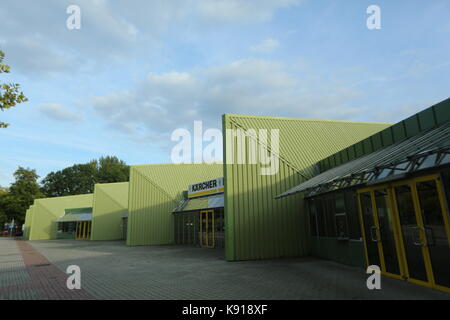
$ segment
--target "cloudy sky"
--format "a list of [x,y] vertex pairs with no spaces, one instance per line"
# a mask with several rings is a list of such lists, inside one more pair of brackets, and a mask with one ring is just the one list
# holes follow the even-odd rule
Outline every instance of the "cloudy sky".
[[[407,0],[346,0],[93,0],[0,0],[0,49],[6,53],[6,61],[12,68],[11,74],[1,76],[0,81],[19,82],[30,101],[0,113],[0,120],[11,124],[9,128],[0,130],[0,185],[7,186],[13,179],[12,174],[19,165],[36,169],[42,178],[49,172],[106,155],[115,155],[131,164],[170,162],[171,132],[178,128],[192,129],[194,120],[204,120],[204,126],[220,128],[220,116],[224,113],[236,113],[296,117],[395,122],[450,96],[450,2],[446,0],[421,1]],[[73,3],[81,8],[81,30],[70,30],[66,27],[67,7]],[[374,3],[381,8],[381,30],[368,30],[366,8]]]

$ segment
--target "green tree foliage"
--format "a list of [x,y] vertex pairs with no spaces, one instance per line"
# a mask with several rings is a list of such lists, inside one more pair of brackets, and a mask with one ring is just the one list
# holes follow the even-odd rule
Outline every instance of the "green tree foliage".
[[3,203],[4,199],[8,192],[6,189],[0,187],[0,230],[7,221],[7,217]]
[[120,160],[116,157],[106,156],[107,157],[102,157],[98,160],[98,164],[97,183],[105,183],[124,182],[129,181],[129,177],[130,169],[128,165],[124,161]]
[[[28,100],[20,89],[20,85],[16,83],[0,83],[0,110],[3,111],[12,107],[16,106],[16,104],[28,101]],[[4,52],[0,51],[0,73],[10,73],[10,67],[7,65],[2,63],[5,56]],[[0,121],[0,128],[7,128],[8,124]]]
[[92,161],[86,164],[77,164],[59,171],[49,173],[42,181],[42,190],[45,195],[49,197],[54,197],[72,195],[92,193],[96,179],[97,171],[97,161]]
[[129,167],[124,161],[120,160],[116,157],[103,157],[98,160],[94,160],[86,164],[78,164],[64,169],[60,171],[49,173],[42,181],[42,192],[49,197],[53,197],[92,193],[96,183],[103,183],[124,182],[129,181]]
[[[8,222],[8,220],[7,216],[1,208],[0,209],[0,230],[3,230],[3,227],[6,222]],[[1,200],[1,195],[0,198]]]
[[2,215],[6,216],[7,221],[14,219],[19,225],[23,223],[25,219],[25,214],[30,205],[32,205],[35,199],[40,198],[44,196],[40,190],[39,185],[37,181],[39,177],[36,173],[36,171],[27,168],[19,167],[14,174],[15,182],[10,185],[9,192],[0,193],[0,219]]

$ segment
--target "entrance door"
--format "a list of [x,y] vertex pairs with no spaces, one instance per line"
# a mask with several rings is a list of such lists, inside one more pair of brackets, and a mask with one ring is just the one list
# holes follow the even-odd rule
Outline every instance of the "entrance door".
[[200,233],[199,237],[200,241],[200,246],[204,248],[214,248],[215,246],[214,227],[214,210],[206,210],[204,211],[200,211]]
[[385,187],[370,188],[365,192],[360,193],[360,205],[362,210],[362,224],[364,227],[364,233],[367,239],[366,245],[368,261],[368,265],[376,265],[380,267],[382,272],[396,278],[401,278],[400,264],[398,258],[399,253],[398,240],[396,236],[397,225],[394,216],[394,212],[392,208],[392,199],[391,190]]
[[358,191],[360,206],[360,217],[362,222],[366,251],[367,265],[378,265],[384,274],[446,291],[450,291],[450,232],[448,211],[444,196],[442,184],[438,175],[433,175],[365,189]]
[[91,226],[91,221],[78,221],[76,224],[76,240],[90,240]]

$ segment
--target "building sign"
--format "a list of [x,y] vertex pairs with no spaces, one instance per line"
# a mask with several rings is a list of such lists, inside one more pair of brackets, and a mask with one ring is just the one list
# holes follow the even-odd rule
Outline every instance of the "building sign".
[[224,191],[224,179],[223,177],[203,182],[197,183],[189,186],[188,193],[188,198],[191,198],[219,193],[225,192]]

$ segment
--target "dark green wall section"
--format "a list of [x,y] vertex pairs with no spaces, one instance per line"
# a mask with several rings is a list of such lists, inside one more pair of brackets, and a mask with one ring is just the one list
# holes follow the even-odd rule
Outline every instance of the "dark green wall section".
[[58,233],[56,237],[58,239],[75,239],[75,233]]
[[355,159],[402,140],[413,136],[419,133],[440,125],[446,122],[450,121],[450,98],[449,98],[410,117],[392,126],[332,155],[324,159],[318,163],[320,171],[323,172],[347,162]]
[[364,247],[362,241],[353,240],[345,241],[337,240],[336,238],[332,238],[310,237],[310,245],[311,255],[321,258],[356,267],[365,268],[365,260]]

